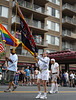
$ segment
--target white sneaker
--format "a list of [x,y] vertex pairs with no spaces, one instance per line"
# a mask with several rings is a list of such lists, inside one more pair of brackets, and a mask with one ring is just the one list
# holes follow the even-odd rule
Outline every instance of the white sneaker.
[[39,93],[36,97],[36,99],[39,99],[41,97],[41,93]]
[[44,95],[39,98],[41,99],[47,99],[47,96],[44,96]]
[[54,91],[55,94],[60,92],[58,91]]
[[51,91],[47,92],[50,94],[53,94],[53,92]]

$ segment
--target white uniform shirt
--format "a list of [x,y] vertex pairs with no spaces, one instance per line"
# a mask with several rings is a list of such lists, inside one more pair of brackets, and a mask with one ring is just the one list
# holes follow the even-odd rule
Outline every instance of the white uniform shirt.
[[[17,71],[17,62],[18,62],[18,56],[15,53],[14,55],[10,55],[9,59],[11,59],[12,60],[12,62],[8,61],[8,70],[10,70],[10,71]],[[13,62],[13,63],[12,62]]]
[[39,59],[38,64],[41,70],[45,70],[48,69],[50,60],[49,57],[41,58],[43,57],[38,56]]
[[57,73],[57,69],[59,66],[59,64],[55,62],[55,63],[51,65],[52,73]]

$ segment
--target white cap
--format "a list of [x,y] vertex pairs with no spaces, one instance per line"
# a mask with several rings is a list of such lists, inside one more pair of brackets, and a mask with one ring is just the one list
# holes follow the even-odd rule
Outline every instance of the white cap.
[[55,62],[55,59],[53,58],[50,60]]

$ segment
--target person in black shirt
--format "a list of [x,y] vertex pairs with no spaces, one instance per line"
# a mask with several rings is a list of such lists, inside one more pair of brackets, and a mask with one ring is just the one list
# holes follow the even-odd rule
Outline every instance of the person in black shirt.
[[1,84],[5,84],[5,80],[4,82],[6,76],[6,72],[7,68],[6,63],[5,61],[4,64],[2,66],[2,80]]

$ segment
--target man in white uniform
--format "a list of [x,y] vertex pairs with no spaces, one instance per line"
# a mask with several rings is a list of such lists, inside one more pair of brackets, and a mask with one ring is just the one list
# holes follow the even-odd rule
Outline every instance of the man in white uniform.
[[58,90],[57,77],[59,77],[59,64],[55,62],[55,59],[51,59],[51,65],[52,63],[51,67],[51,71],[50,74],[52,74],[52,78],[51,91],[49,91],[50,94],[55,93],[59,92],[58,91]]
[[[44,51],[42,59],[39,55],[38,57],[39,61],[38,62],[39,67],[41,71],[39,72],[37,82],[39,93],[36,97],[37,98],[43,99],[47,99],[47,82],[49,77],[49,73],[48,69],[50,60],[47,56],[47,53],[45,52]],[[41,79],[43,81],[44,93],[44,95],[41,95],[40,83]],[[36,56],[37,56],[37,55],[36,54]]]
[[18,56],[15,54],[15,50],[13,48],[11,51],[11,54],[9,58],[7,56],[6,59],[8,61],[8,65],[7,72],[8,70],[7,75],[7,76],[9,83],[9,88],[3,92],[11,92],[11,87],[13,84],[13,92],[17,87],[16,85],[15,87],[14,81],[13,83],[14,79],[17,69]]

